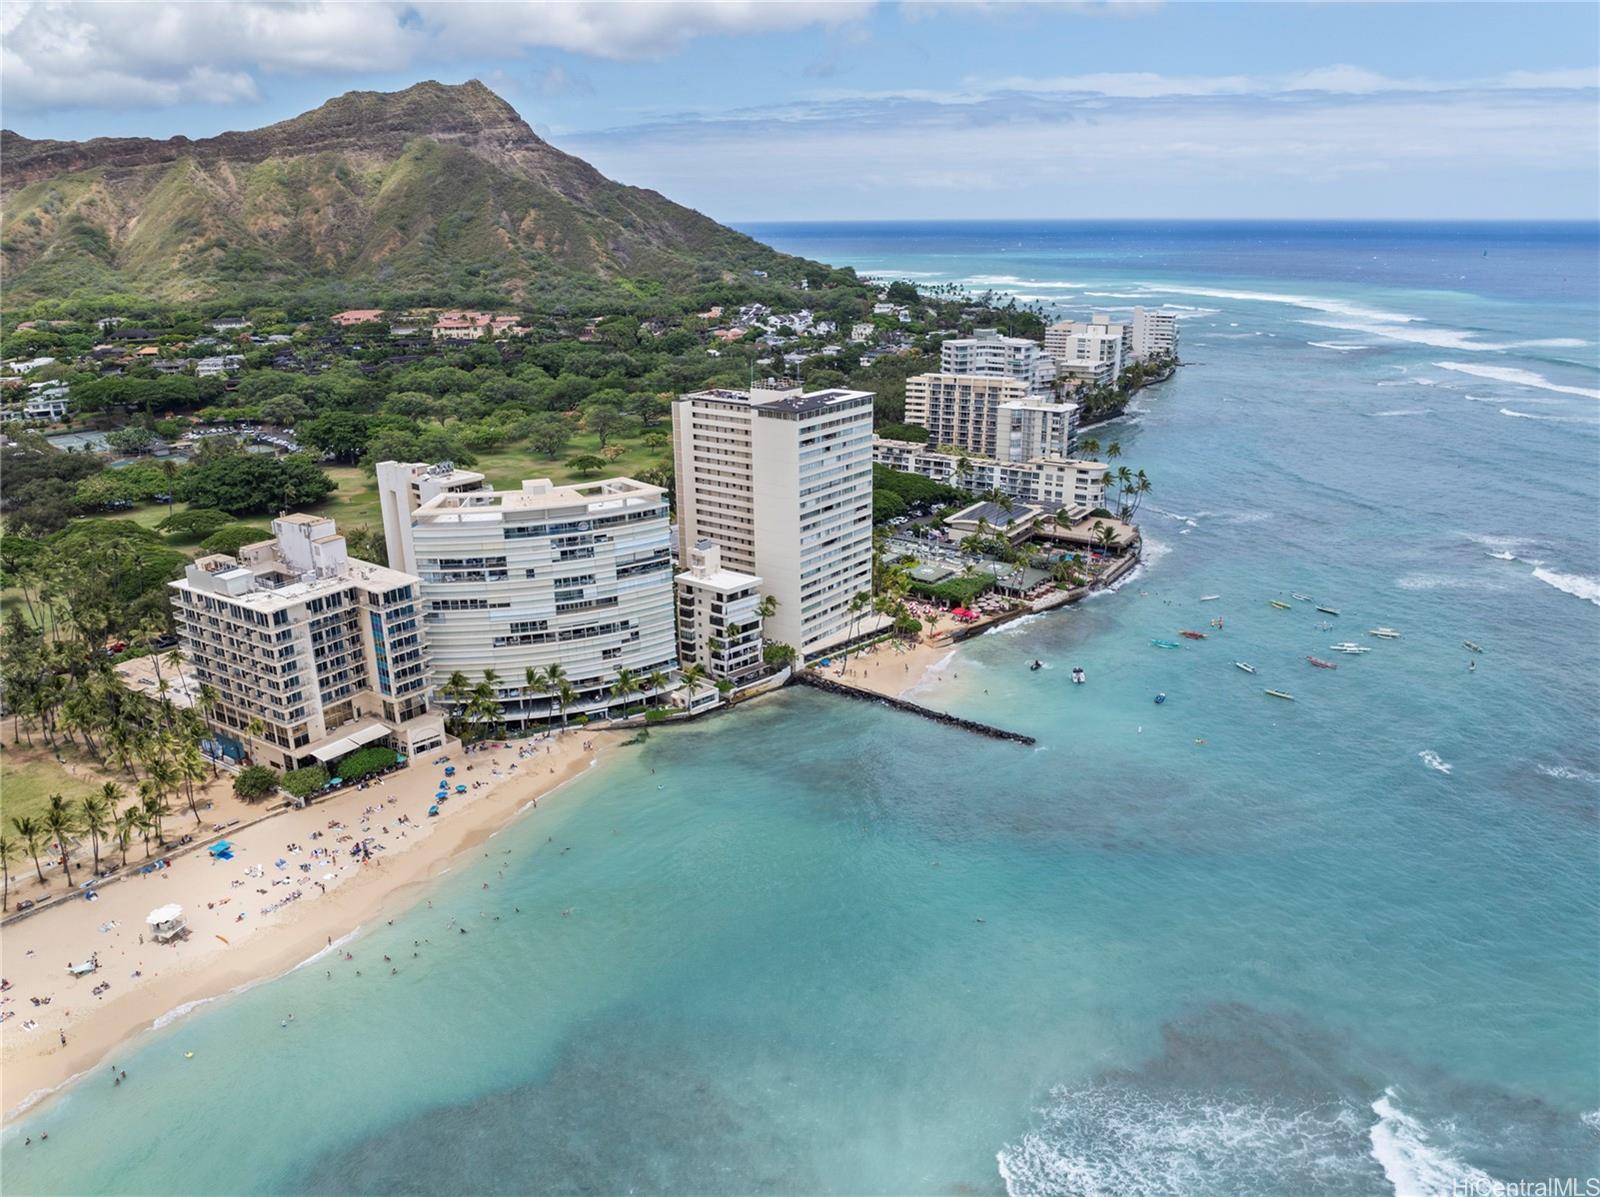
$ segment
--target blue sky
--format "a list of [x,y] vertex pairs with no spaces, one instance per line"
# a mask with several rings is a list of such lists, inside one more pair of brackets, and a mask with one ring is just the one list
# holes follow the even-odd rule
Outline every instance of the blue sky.
[[282,120],[343,91],[479,78],[506,97],[541,135],[626,182],[653,187],[724,220],[952,218],[1595,218],[1600,208],[1600,7],[1588,4],[1013,4],[662,2],[650,4],[311,3],[93,4],[17,1],[0,8],[0,119],[31,137],[205,135]]

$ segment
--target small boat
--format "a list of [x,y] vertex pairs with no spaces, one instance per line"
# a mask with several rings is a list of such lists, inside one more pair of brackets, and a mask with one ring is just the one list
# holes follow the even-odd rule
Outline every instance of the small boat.
[[1315,667],[1326,669],[1337,669],[1337,664],[1309,655],[1305,658],[1309,663]]
[[1236,668],[1253,675],[1256,671],[1252,665],[1242,661],[1236,661],[1233,663]]
[[1322,613],[1336,616],[1340,615],[1339,610],[1323,606],[1317,606],[1316,610]]
[[1292,592],[1291,597],[1297,600],[1307,602],[1312,601],[1312,596],[1298,592]]
[[1475,653],[1481,653],[1484,651],[1481,646],[1470,640],[1463,640],[1463,646]]
[[1332,650],[1348,654],[1361,654],[1370,652],[1371,648],[1351,642],[1343,642],[1329,646]]
[[1400,638],[1400,634],[1397,630],[1386,627],[1379,627],[1369,630],[1369,635],[1386,639],[1391,639]]
[[1201,632],[1190,630],[1180,630],[1179,635],[1185,638],[1193,640],[1203,640],[1207,638],[1207,634]]
[[1155,695],[1154,700],[1155,704],[1159,705],[1165,703],[1167,695],[1163,692],[1160,692]]
[[1266,689],[1264,693],[1273,697],[1290,701],[1294,701],[1294,696],[1285,692],[1274,689]]
[[1086,678],[1084,671],[1081,667],[1076,667],[1072,670],[1071,679],[1074,684],[1085,684]]
[[1199,601],[1204,602],[1215,601],[1221,598],[1221,594],[1200,595]]
[[1035,659],[1029,667],[1031,671],[1039,671],[1042,667],[1042,661]]
[[1160,639],[1153,639],[1149,642],[1153,646],[1165,649],[1177,649],[1181,647],[1179,643],[1168,640]]
[[1285,610],[1290,609],[1290,604],[1275,600],[1271,600],[1271,606],[1277,609]]

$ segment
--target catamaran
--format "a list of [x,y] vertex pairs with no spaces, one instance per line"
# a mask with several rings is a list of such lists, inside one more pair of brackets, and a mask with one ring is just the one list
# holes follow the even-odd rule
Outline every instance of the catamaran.
[[1370,652],[1371,648],[1351,642],[1342,642],[1330,646],[1331,650],[1349,654],[1361,654]]
[[1290,604],[1275,600],[1271,600],[1271,606],[1277,609],[1285,610],[1290,609]]
[[1397,630],[1387,627],[1378,627],[1369,630],[1368,634],[1379,638],[1390,639],[1400,638],[1401,634]]
[[1298,592],[1292,592],[1291,598],[1301,601],[1312,601],[1312,596]]
[[1294,696],[1288,693],[1274,689],[1267,689],[1263,692],[1270,696],[1290,701],[1294,701]]

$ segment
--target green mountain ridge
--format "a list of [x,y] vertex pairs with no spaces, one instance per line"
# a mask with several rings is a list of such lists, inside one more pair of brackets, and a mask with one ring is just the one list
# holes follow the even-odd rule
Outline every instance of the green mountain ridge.
[[99,138],[83,142],[36,140],[0,130],[0,261],[9,306],[35,298],[127,293],[174,302],[331,284],[356,291],[435,293],[491,288],[521,300],[594,286],[631,288],[643,280],[682,285],[757,270],[791,280],[816,269],[646,189],[622,185],[538,138],[512,107],[480,82],[448,85],[428,81],[394,93],[352,92],[275,126],[203,139]]

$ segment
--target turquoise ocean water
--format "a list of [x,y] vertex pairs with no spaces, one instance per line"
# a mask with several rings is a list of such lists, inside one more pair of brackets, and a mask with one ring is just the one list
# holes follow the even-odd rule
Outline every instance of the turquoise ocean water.
[[[173,1021],[121,1054],[131,1082],[115,1089],[92,1075],[5,1132],[0,1177],[7,1192],[747,1192],[1105,1194],[1447,1194],[1464,1181],[1600,1174],[1600,704],[1600,425],[1595,228],[1565,226],[832,226],[754,228],[784,249],[876,272],[997,287],[1074,313],[1141,303],[1180,311],[1186,368],[1097,435],[1151,475],[1148,563],[1118,592],[981,637],[946,662],[926,701],[1039,736],[1037,749],[990,742],[880,709],[795,691],[729,717],[651,737],[504,831],[392,925],[363,929],[351,963],[322,961]],[[1218,615],[1224,631],[1173,652],[1148,646]],[[1303,661],[1345,638],[1374,645],[1326,672]],[[1340,609],[1331,633],[1293,590]],[[1463,638],[1486,649],[1470,674]]]

